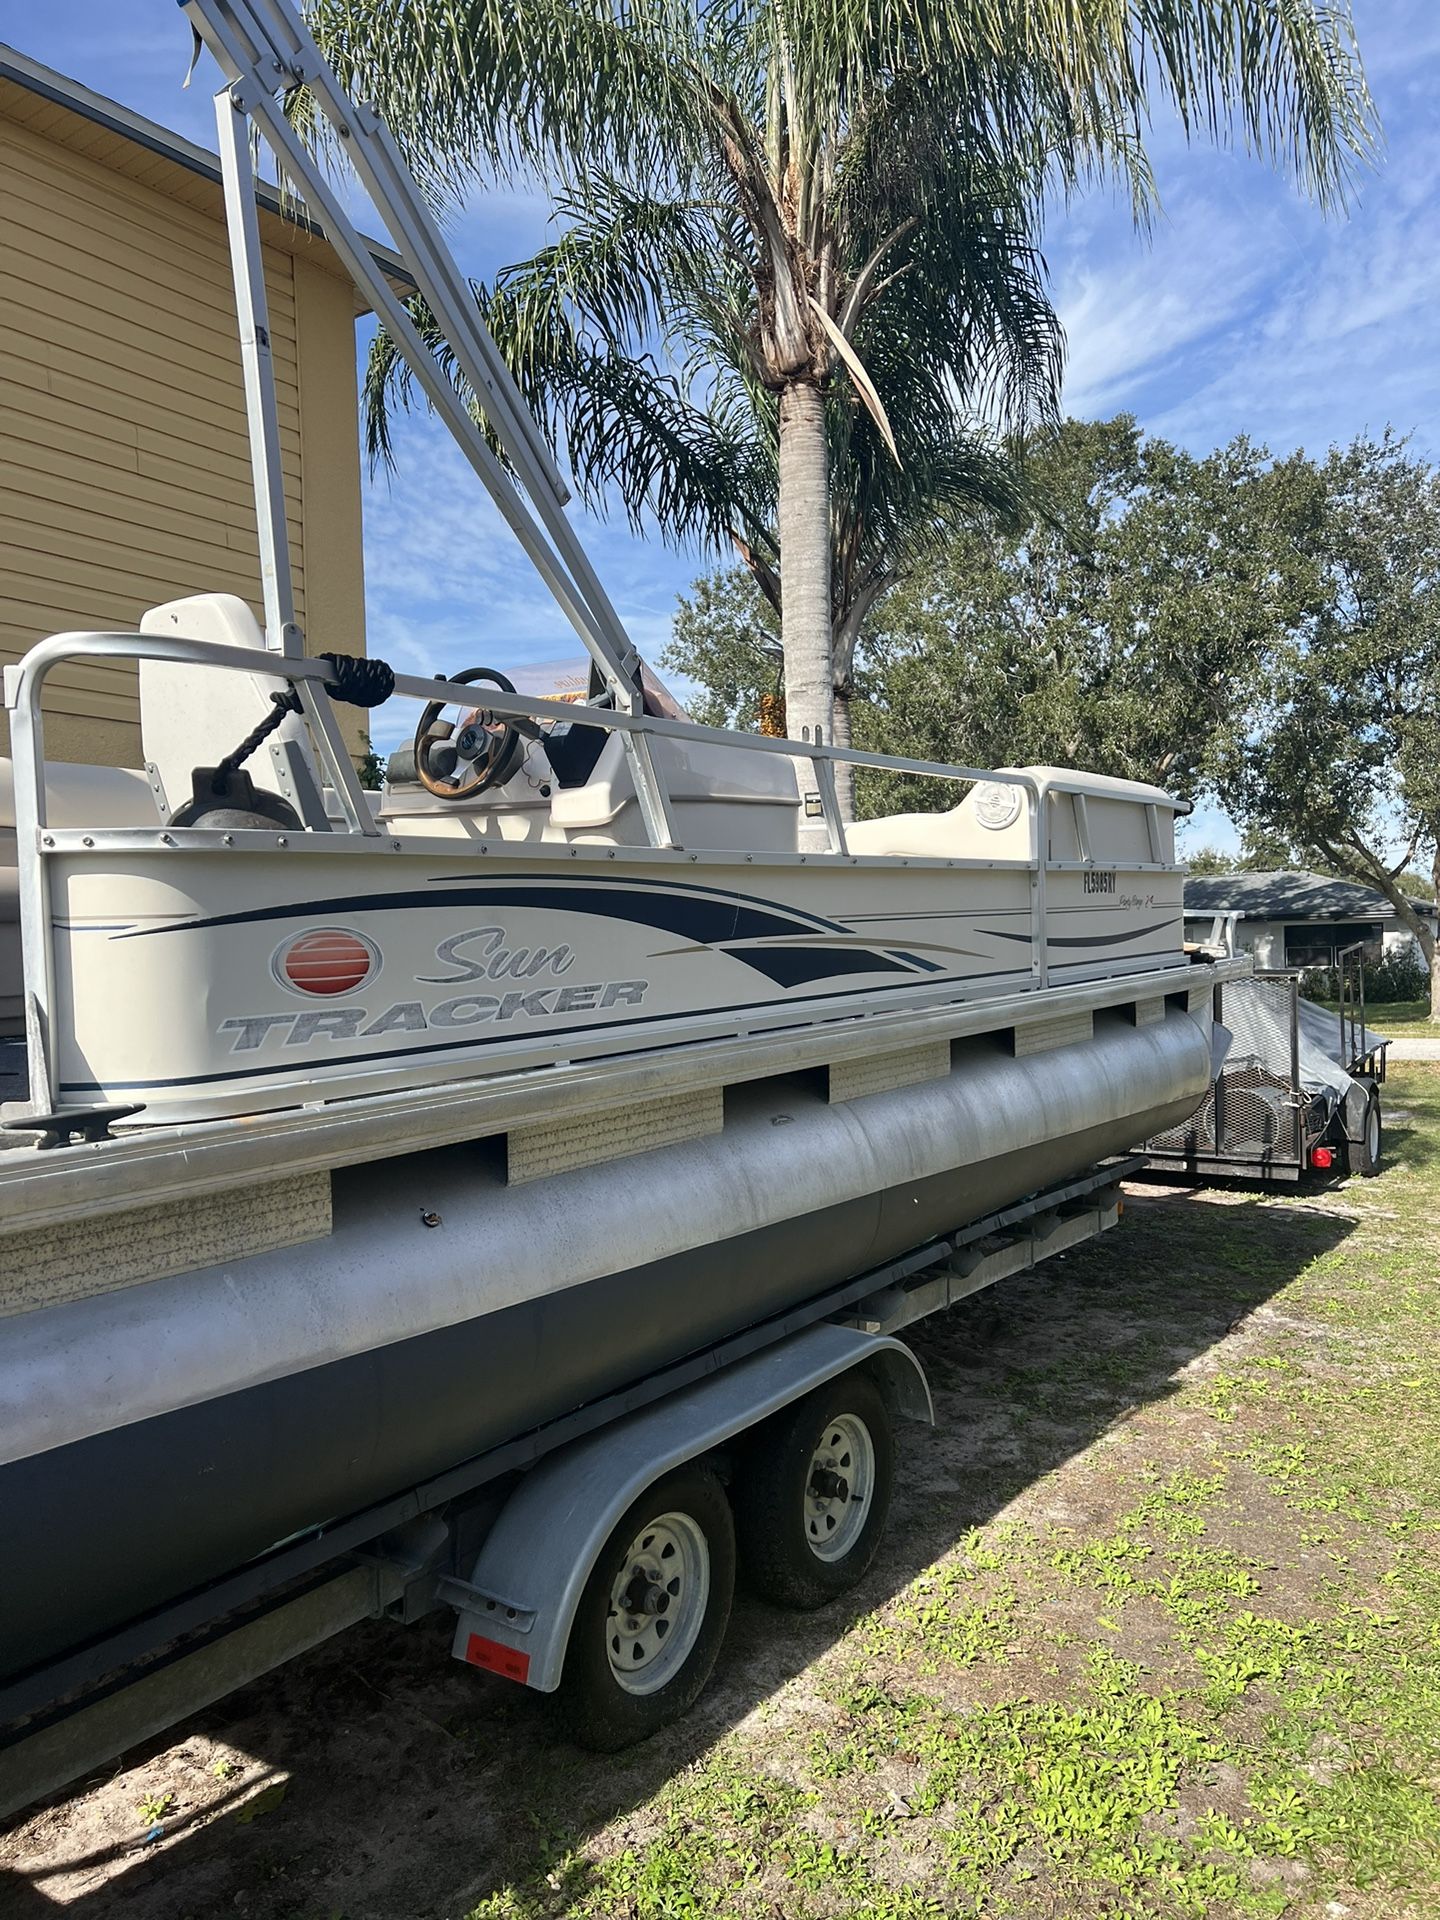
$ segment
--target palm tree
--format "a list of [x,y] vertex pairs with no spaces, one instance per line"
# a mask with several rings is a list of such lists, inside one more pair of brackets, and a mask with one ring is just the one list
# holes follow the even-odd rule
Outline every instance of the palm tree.
[[[472,291],[533,412],[565,454],[586,504],[601,512],[618,499],[637,531],[650,519],[669,542],[737,552],[780,622],[782,564],[778,522],[778,407],[767,389],[746,384],[746,339],[713,321],[691,357],[699,363],[690,382],[655,363],[624,336],[606,302],[614,281],[594,268],[595,252],[612,257],[625,232],[603,236],[577,222],[558,245],[505,272],[492,289],[472,281]],[[864,624],[879,601],[947,531],[976,520],[1016,522],[1030,498],[1020,453],[986,424],[959,418],[954,392],[894,333],[876,338],[867,369],[905,458],[898,462],[853,388],[839,382],[827,397],[830,538],[829,649],[836,742],[849,744],[855,649]],[[1045,298],[1038,258],[987,201],[990,252],[1009,248],[1010,313],[1026,320],[999,332],[998,349],[1032,365],[1035,392],[1048,412],[1060,368],[1061,334]],[[368,448],[373,462],[391,464],[393,412],[414,395],[410,367],[383,329],[372,344],[365,386]],[[664,328],[660,314],[688,315],[695,307],[693,274],[685,298],[667,302],[662,289],[680,279],[677,262],[647,236],[642,257],[654,293],[644,314],[677,353],[687,350],[674,323]],[[459,384],[453,352],[419,298],[409,305],[413,321],[442,368]],[[854,785],[849,767],[835,768],[842,811],[851,818]],[[776,679],[784,657],[776,642]]]
[[[683,440],[708,418],[695,450],[714,465],[727,523],[741,500],[747,523],[765,497],[754,455],[773,421],[773,546],[783,588],[783,644],[790,733],[833,734],[832,448],[853,438],[827,417],[827,401],[858,408],[902,472],[916,442],[915,420],[886,406],[892,371],[922,420],[944,415],[957,438],[979,416],[1005,434],[1021,433],[1054,406],[1055,320],[1036,292],[1035,239],[1047,195],[1104,175],[1122,179],[1142,220],[1154,196],[1142,137],[1155,102],[1169,102],[1188,135],[1233,138],[1288,169],[1321,205],[1342,199],[1351,163],[1369,153],[1374,118],[1346,10],[1326,0],[740,0],[318,0],[311,25],[343,78],[378,107],[437,196],[455,195],[469,177],[533,171],[557,189],[571,231],[515,279],[510,358],[523,379],[560,389],[545,356],[568,332],[556,303],[583,317],[604,347],[602,366],[576,367],[593,346],[570,320],[572,405],[557,422],[576,464],[596,449],[621,483],[648,468],[651,502],[662,515],[669,478],[662,431],[641,460],[606,453],[607,435],[627,417],[613,389],[630,381],[640,408]],[[676,519],[703,533],[706,509],[690,505]],[[758,435],[739,423],[747,405],[762,425]],[[669,365],[644,358],[648,339]],[[592,415],[577,418],[588,383]]]

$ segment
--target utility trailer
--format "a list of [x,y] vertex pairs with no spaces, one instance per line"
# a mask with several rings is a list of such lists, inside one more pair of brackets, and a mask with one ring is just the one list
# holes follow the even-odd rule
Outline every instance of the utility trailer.
[[455,1614],[454,1657],[547,1694],[563,1693],[564,1728],[593,1749],[615,1749],[647,1734],[688,1707],[707,1680],[725,1634],[738,1563],[751,1587],[776,1604],[806,1611],[841,1595],[864,1577],[881,1543],[893,1481],[892,1419],[934,1420],[922,1364],[897,1335],[915,1322],[1110,1230],[1123,1215],[1122,1182],[1145,1168],[1142,1155],[1119,1157],[909,1252],[728,1341],[374,1507],[292,1541],[250,1567],[0,1688],[0,1818],[44,1796],[353,1625],[377,1617],[406,1625],[448,1607]]
[[[1387,1040],[1367,1027],[1361,945],[1344,948],[1339,957],[1340,1005],[1334,1012],[1304,998],[1300,969],[1265,969],[1215,988],[1214,1028],[1229,1033],[1227,1047],[1207,1098],[1189,1119],[1151,1139],[1144,1147],[1153,1172],[1199,1180],[1232,1178],[1289,1184],[1356,1173],[1369,1177],[1379,1171],[1383,1147],[1382,1088],[1385,1080]],[[1207,950],[1228,954],[1234,947],[1233,916],[1222,916]]]

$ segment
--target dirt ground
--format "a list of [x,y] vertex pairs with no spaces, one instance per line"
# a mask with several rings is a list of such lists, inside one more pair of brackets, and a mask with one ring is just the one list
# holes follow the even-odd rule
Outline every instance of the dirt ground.
[[275,1920],[702,1920],[905,1920],[986,1914],[1035,1920],[1284,1915],[1381,1920],[1440,1914],[1440,1314],[1440,1070],[1426,1064],[1392,1076],[1387,1171],[1377,1180],[1289,1198],[1137,1188],[1119,1230],[913,1332],[937,1400],[937,1427],[902,1429],[897,1503],[880,1561],[855,1596],[818,1616],[788,1616],[741,1597],[716,1677],[686,1721],[636,1751],[600,1759],[557,1740],[540,1697],[452,1662],[446,1621],[353,1630],[16,1822],[0,1838],[0,1915]]

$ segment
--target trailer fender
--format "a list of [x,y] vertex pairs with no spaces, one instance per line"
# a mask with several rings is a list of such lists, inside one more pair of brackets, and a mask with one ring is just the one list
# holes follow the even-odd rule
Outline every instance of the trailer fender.
[[1344,1138],[1352,1143],[1359,1143],[1364,1136],[1370,1104],[1376,1085],[1374,1079],[1361,1075],[1352,1075],[1350,1085],[1340,1106],[1341,1124],[1339,1131]]
[[921,1363],[900,1340],[824,1321],[555,1453],[528,1473],[505,1505],[480,1550],[469,1580],[442,1579],[438,1592],[459,1614],[452,1648],[455,1657],[548,1693],[558,1688],[576,1607],[596,1559],[621,1516],[659,1477],[731,1439],[814,1388],[858,1365],[868,1365],[893,1412],[934,1424],[933,1405]]

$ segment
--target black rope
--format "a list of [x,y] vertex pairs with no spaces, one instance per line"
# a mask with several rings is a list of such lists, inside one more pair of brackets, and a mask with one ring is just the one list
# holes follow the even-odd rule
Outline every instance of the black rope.
[[[392,668],[382,660],[328,653],[318,656],[332,668],[332,676],[323,683],[329,697],[358,707],[371,708],[381,704],[393,694],[395,677]],[[217,767],[217,789],[223,791],[224,776],[238,769],[280,725],[288,714],[302,712],[302,701],[294,686],[271,695],[272,709],[244,739]]]
[[334,677],[324,682],[326,691],[332,698],[363,708],[372,708],[385,702],[394,691],[395,676],[391,667],[382,660],[326,653],[319,656],[331,666]]
[[270,734],[274,732],[288,714],[302,712],[302,704],[295,690],[291,688],[271,695],[272,709],[232,752],[221,760],[216,769],[216,789],[223,792],[225,776],[238,770]]

